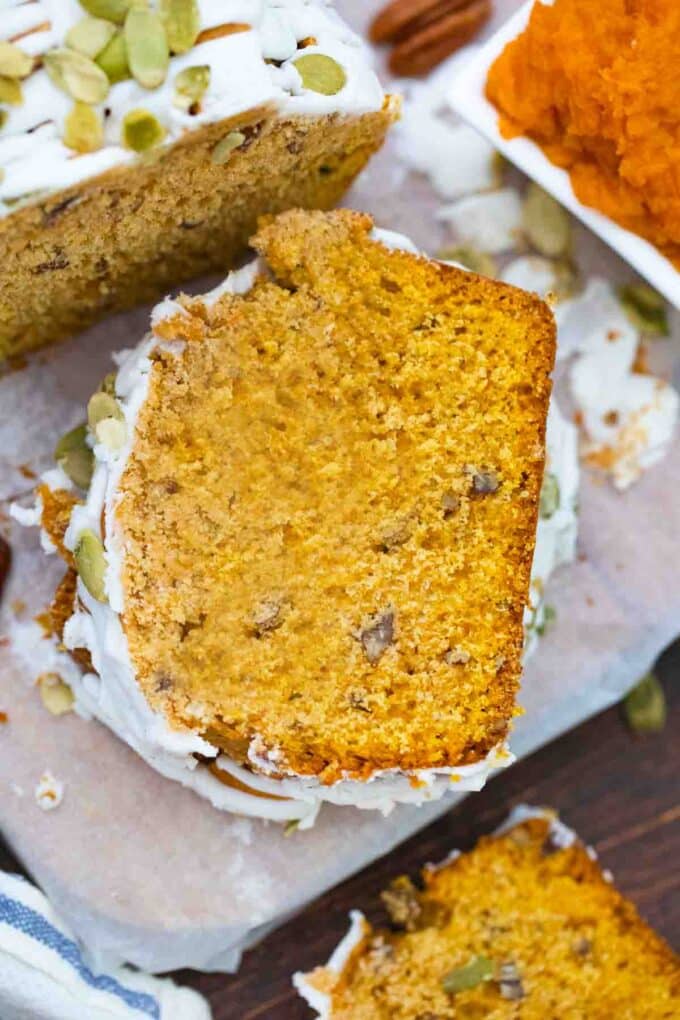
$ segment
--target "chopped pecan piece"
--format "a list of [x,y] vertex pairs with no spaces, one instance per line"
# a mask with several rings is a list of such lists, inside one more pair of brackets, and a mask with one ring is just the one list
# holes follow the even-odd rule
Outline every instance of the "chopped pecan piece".
[[395,615],[393,609],[388,609],[369,618],[358,634],[358,638],[371,665],[377,663],[384,652],[394,641],[394,623]]
[[262,601],[256,608],[252,617],[252,625],[257,637],[261,637],[267,633],[276,630],[282,625],[284,616],[284,608],[282,602],[271,599],[267,599]]
[[500,487],[500,480],[494,471],[474,471],[472,478],[472,486],[471,493],[473,497],[483,497],[495,493]]
[[381,893],[381,899],[394,926],[409,931],[415,931],[419,927],[418,923],[421,919],[423,910],[417,890],[410,878],[406,876],[400,876],[391,882],[389,887]]

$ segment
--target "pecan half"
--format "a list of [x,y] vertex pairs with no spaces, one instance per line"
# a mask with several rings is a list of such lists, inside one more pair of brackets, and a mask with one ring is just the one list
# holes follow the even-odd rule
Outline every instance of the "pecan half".
[[391,72],[401,76],[417,76],[425,74],[471,39],[488,19],[492,10],[491,0],[394,0],[373,22],[370,32],[373,42],[390,41],[395,43],[388,62]]
[[464,6],[470,0],[393,0],[377,14],[369,29],[369,38],[375,43],[398,42],[415,31],[451,12]]

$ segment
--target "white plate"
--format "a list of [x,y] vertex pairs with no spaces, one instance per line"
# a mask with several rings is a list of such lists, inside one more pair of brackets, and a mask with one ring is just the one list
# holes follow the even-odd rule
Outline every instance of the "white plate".
[[456,112],[488,138],[511,161],[542,186],[608,244],[676,306],[680,309],[680,274],[669,260],[647,241],[616,224],[609,218],[582,204],[575,196],[567,172],[552,164],[537,145],[525,137],[508,140],[502,137],[498,128],[498,110],[485,98],[484,91],[488,71],[507,43],[519,35],[527,25],[534,0],[528,0],[496,34],[484,44],[456,78],[448,97],[449,103]]

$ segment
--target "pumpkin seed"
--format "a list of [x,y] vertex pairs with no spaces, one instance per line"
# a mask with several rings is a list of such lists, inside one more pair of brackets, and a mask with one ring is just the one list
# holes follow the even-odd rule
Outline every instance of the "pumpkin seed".
[[106,46],[96,58],[96,62],[106,74],[111,84],[131,78],[127,57],[127,49],[124,36],[121,31],[117,31]]
[[233,151],[239,147],[246,139],[246,135],[239,131],[233,131],[228,133],[225,137],[214,146],[211,155],[211,161],[217,165],[222,165],[227,163]]
[[559,507],[560,501],[560,490],[558,478],[555,474],[549,472],[544,475],[540,496],[539,510],[540,518],[546,520],[550,519],[555,513]]
[[[6,110],[0,108],[0,130],[4,126],[8,118],[8,114]],[[4,171],[1,172],[4,178]],[[0,180],[2,179],[0,176]]]
[[624,710],[630,728],[637,733],[647,733],[660,732],[665,726],[667,714],[666,702],[663,689],[658,679],[654,673],[650,672],[643,677],[624,699]]
[[11,105],[19,105],[23,103],[23,93],[20,83],[15,79],[0,76],[0,102],[7,103]]
[[129,67],[135,80],[144,88],[153,89],[161,85],[166,78],[169,61],[169,52],[167,36],[160,16],[154,11],[139,7],[132,7],[126,16],[124,30]]
[[484,982],[490,981],[493,977],[495,972],[494,964],[488,957],[481,955],[471,959],[467,964],[453,969],[443,977],[441,983],[445,992],[454,995],[460,992],[474,988]]
[[284,836],[288,837],[298,830],[300,823],[300,819],[292,819],[287,821],[284,827]]
[[74,703],[74,696],[70,687],[64,682],[59,673],[43,673],[39,678],[38,683],[41,699],[44,706],[52,715],[59,716],[71,711]]
[[138,153],[144,153],[156,146],[162,141],[165,135],[165,129],[153,114],[143,109],[139,108],[129,112],[124,118],[122,126],[122,136],[123,144],[128,148]]
[[81,153],[94,152],[102,146],[104,137],[102,120],[98,112],[92,106],[77,100],[72,109],[65,119],[63,139],[65,145]]
[[99,602],[107,602],[104,580],[107,564],[104,547],[99,537],[90,529],[84,529],[79,535],[74,551],[74,557],[77,571],[89,593]]
[[103,379],[99,387],[99,390],[110,395],[115,397],[116,393],[115,387],[117,375],[117,372],[109,372]]
[[26,53],[14,44],[5,40],[0,40],[0,75],[14,79],[19,79],[27,77],[32,71],[34,64],[34,58],[30,55]]
[[524,231],[531,245],[540,253],[549,257],[559,257],[565,255],[571,247],[571,221],[568,213],[555,199],[532,181],[528,187],[522,210]]
[[194,44],[200,32],[200,13],[197,0],[160,0],[159,13],[164,25],[170,50],[175,54],[181,54],[187,52]]
[[540,622],[536,624],[535,628],[536,634],[540,637],[544,636],[554,623],[557,617],[557,612],[554,606],[550,604],[543,604],[537,615],[540,617]]
[[99,18],[85,17],[73,26],[66,35],[65,42],[66,46],[79,52],[92,59],[98,56],[116,33],[114,23]]
[[114,418],[105,418],[97,424],[94,431],[97,441],[113,451],[119,450],[124,446],[127,435],[127,430],[125,422]]
[[55,460],[74,484],[84,490],[88,489],[91,481],[94,468],[94,455],[86,441],[88,432],[87,425],[81,424],[63,435],[55,447],[54,454]]
[[640,283],[624,285],[619,290],[619,299],[624,310],[629,319],[636,328],[645,333],[658,336],[669,336],[669,325],[666,304],[664,298],[655,290],[647,284]]
[[88,403],[87,411],[89,428],[94,432],[98,424],[104,420],[111,418],[119,420],[124,420],[124,416],[121,408],[115,397],[104,391],[100,390],[91,397]]
[[582,284],[578,266],[568,257],[554,261],[553,266],[555,277],[553,291],[556,301],[563,301],[575,296],[582,288]]
[[488,254],[468,246],[459,246],[444,249],[438,253],[437,258],[442,261],[449,261],[456,262],[472,272],[492,278],[497,275],[498,270],[495,260]]
[[76,51],[65,48],[57,48],[44,54],[43,59],[44,65],[50,77],[55,84],[73,98],[86,103],[97,104],[104,100],[109,90],[109,81],[103,70],[91,59]]
[[300,75],[304,88],[326,95],[334,95],[341,91],[347,80],[345,71],[337,61],[327,55],[315,53],[303,55],[292,62]]
[[119,24],[123,23],[131,4],[131,0],[80,0],[81,6],[91,15],[97,18],[101,18]]
[[182,109],[187,109],[202,98],[210,85],[210,67],[206,65],[199,65],[185,68],[176,75],[175,86],[177,94],[174,101],[175,105]]

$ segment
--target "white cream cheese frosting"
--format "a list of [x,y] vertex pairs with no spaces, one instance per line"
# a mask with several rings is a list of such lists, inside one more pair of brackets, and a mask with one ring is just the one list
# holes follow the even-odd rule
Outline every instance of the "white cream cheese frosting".
[[[185,312],[180,303],[166,298],[152,313],[152,330],[136,348],[115,355],[118,368],[115,384],[116,396],[125,420],[125,443],[115,451],[100,443],[94,443],[95,468],[86,501],[73,509],[64,544],[73,550],[82,529],[90,529],[103,539],[107,562],[105,577],[106,604],[95,600],[78,578],[76,606],[64,629],[63,644],[69,649],[87,648],[96,672],[69,676],[78,713],[101,720],[160,773],[189,786],[220,808],[247,815],[298,822],[302,828],[312,824],[322,802],[390,812],[397,803],[421,804],[441,797],[447,792],[480,791],[491,772],[515,760],[504,742],[496,746],[480,762],[454,767],[403,772],[397,769],[377,771],[366,781],[344,779],[326,786],[314,778],[284,773],[275,748],[265,748],[254,738],[247,754],[252,769],[234,762],[193,731],[171,729],[162,714],[152,710],[138,686],[120,616],[124,607],[122,576],[124,549],[114,518],[119,483],[132,448],[137,415],[146,398],[152,368],[151,353],[157,347],[174,350],[153,332],[164,319]],[[548,420],[547,473],[553,477],[551,505],[539,523],[532,586],[532,602],[524,625],[537,627],[544,584],[554,567],[572,557],[576,530],[575,500],[578,477],[575,432],[553,405]],[[257,260],[229,274],[225,281],[202,299],[212,305],[224,293],[247,293],[264,266]],[[373,236],[387,247],[417,251],[408,239],[391,231],[374,230]],[[219,770],[254,792],[250,793],[223,783],[195,756],[214,759]],[[15,506],[12,514],[24,524],[39,524],[40,506],[28,511]],[[61,471],[47,473],[42,480],[57,489],[70,484]],[[535,639],[527,643],[526,654],[534,649]],[[101,532],[102,515],[105,521],[105,536]]]
[[[127,113],[140,108],[154,115],[165,132],[165,146],[180,139],[186,132],[264,106],[286,117],[323,115],[333,113],[357,115],[382,109],[384,93],[368,61],[366,48],[325,0],[198,0],[201,33],[225,25],[250,25],[250,29],[196,42],[188,52],[171,57],[166,78],[158,88],[146,89],[133,78],[113,83],[103,101],[91,105],[103,123],[103,142],[96,151],[80,153],[64,144],[64,124],[75,103],[72,97],[53,82],[38,58],[34,70],[20,83],[22,103],[3,105],[4,119],[0,131],[0,215],[10,214],[16,207],[139,158],[122,143],[122,122]],[[11,42],[36,59],[65,44],[68,31],[88,14],[77,0],[4,0],[0,5],[0,40]],[[302,55],[320,53],[332,58],[344,71],[345,83],[335,94],[327,95],[304,86],[294,61]],[[199,103],[187,111],[176,106],[176,77],[184,69],[197,66],[210,68],[210,82]],[[299,51],[298,42],[315,39]]]

